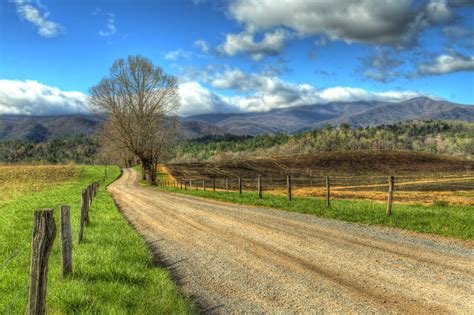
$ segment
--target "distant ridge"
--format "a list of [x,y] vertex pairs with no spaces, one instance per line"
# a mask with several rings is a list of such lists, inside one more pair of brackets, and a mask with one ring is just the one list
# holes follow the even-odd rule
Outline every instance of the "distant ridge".
[[[255,135],[267,133],[293,133],[322,127],[327,124],[338,125],[345,123],[354,126],[373,126],[385,124],[391,124],[411,120],[454,120],[474,122],[474,105],[463,105],[440,100],[435,100],[425,97],[419,97],[401,102],[379,102],[375,101],[341,102],[275,109],[267,112],[203,114],[185,117],[179,117],[179,135],[181,139],[190,139],[208,135],[221,135],[225,134],[246,135]],[[101,121],[96,115],[48,116],[0,115],[0,141],[19,139],[24,140],[37,140],[61,138],[77,135],[92,135],[97,133]]]
[[263,113],[229,114],[212,114],[191,116],[184,118],[203,120],[210,123],[214,123],[219,127],[233,134],[246,135],[252,135],[281,132],[291,133],[319,128],[327,124],[336,125],[346,123],[352,126],[373,126],[385,124],[391,124],[411,120],[423,120],[427,119],[440,120],[449,120],[474,121],[474,105],[464,105],[443,101],[433,100],[426,97],[419,97],[401,102],[381,102],[373,101],[367,102],[363,101],[357,102],[339,102],[278,109]]

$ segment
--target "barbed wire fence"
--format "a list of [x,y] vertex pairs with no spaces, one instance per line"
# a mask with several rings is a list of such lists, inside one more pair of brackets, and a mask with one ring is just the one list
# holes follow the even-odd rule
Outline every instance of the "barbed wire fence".
[[[396,202],[410,204],[437,204],[448,203],[466,205],[474,205],[474,196],[469,197],[474,191],[474,173],[465,173],[464,175],[458,174],[439,174],[431,176],[404,175],[396,176],[387,176],[343,176],[293,177],[289,176],[283,177],[268,176],[242,177],[228,177],[224,178],[208,176],[204,178],[187,178],[181,177],[176,179],[159,181],[159,186],[170,186],[175,188],[184,189],[212,191],[234,191],[255,192],[261,196],[263,192],[269,195],[280,195],[287,194],[290,200],[294,197],[332,198],[331,200],[370,200],[378,202],[383,202],[389,199],[387,194],[396,195]],[[443,200],[447,198],[453,200]]]

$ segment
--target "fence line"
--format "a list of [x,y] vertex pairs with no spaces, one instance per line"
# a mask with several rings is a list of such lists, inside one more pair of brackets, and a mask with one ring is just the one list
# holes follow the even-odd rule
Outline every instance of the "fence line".
[[[177,179],[180,189],[184,182],[186,190],[186,182],[194,184],[196,190],[206,190],[212,188],[212,191],[218,190],[223,191],[237,191],[240,195],[243,191],[256,192],[259,198],[263,198],[263,191],[274,191],[278,193],[286,192],[288,202],[293,199],[295,192],[299,195],[317,196],[325,199],[327,208],[331,206],[331,201],[335,199],[354,199],[386,201],[387,206],[386,213],[389,217],[392,213],[392,208],[394,200],[415,203],[422,199],[426,203],[433,203],[439,201],[441,197],[430,199],[429,194],[412,195],[412,192],[437,191],[445,193],[457,190],[462,191],[469,191],[474,190],[474,174],[468,174],[458,177],[441,177],[433,178],[423,177],[419,178],[407,175],[397,176],[396,191],[398,192],[395,199],[395,179],[392,175],[388,177],[374,176],[363,177],[331,176],[305,177],[278,177],[257,175],[253,178],[231,177],[220,178],[216,177],[192,178],[181,178]],[[454,203],[470,204],[469,200],[462,196],[453,195]],[[157,185],[166,186],[171,186],[165,181],[160,181]]]

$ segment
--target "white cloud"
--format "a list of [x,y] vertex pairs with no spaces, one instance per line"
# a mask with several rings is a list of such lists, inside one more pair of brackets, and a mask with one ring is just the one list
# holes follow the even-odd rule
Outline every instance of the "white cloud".
[[346,87],[335,87],[320,89],[310,84],[298,84],[284,81],[275,76],[252,73],[245,73],[238,69],[227,69],[223,72],[203,74],[202,79],[216,89],[229,89],[239,92],[247,92],[243,95],[225,96],[210,91],[195,80],[180,85],[180,91],[183,106],[181,110],[181,115],[187,115],[214,112],[248,112],[267,111],[272,109],[317,104],[324,104],[330,102],[379,101],[401,101],[424,95],[415,91],[397,91],[373,92],[358,88]]
[[198,40],[193,43],[193,46],[201,50],[201,52],[205,54],[209,53],[210,49],[209,43],[203,40]]
[[116,33],[115,18],[114,14],[110,13],[107,14],[106,25],[106,30],[100,30],[99,33],[100,36],[106,37],[114,35]]
[[194,81],[190,82],[186,82],[179,85],[179,93],[181,101],[181,106],[179,110],[179,115],[192,115],[204,113],[215,113],[236,112],[240,110],[226,102],[223,97],[217,95],[211,92],[199,83]]
[[[181,101],[180,115],[192,115],[204,113],[219,113],[259,111],[267,111],[273,109],[304,105],[323,104],[330,102],[376,101],[401,101],[423,95],[413,91],[400,91],[372,92],[357,88],[345,87],[334,87],[321,89],[309,84],[297,84],[283,81],[276,77],[240,72],[242,73],[232,77],[228,74],[230,83],[224,84],[224,77],[220,78],[223,88],[237,88],[238,83],[250,82],[247,87],[248,95],[241,95],[225,96],[211,91],[195,80],[179,84],[179,93]],[[83,93],[74,91],[65,91],[33,81],[0,80],[0,114],[47,115],[62,115],[88,112],[87,101],[87,95]]]
[[437,75],[461,71],[474,71],[474,56],[466,56],[459,53],[454,53],[451,55],[441,55],[437,57],[434,61],[428,63],[422,64],[418,67],[418,75]]
[[218,51],[229,56],[233,56],[242,53],[249,53],[253,59],[258,61],[268,56],[274,56],[279,54],[284,47],[286,40],[292,37],[291,33],[282,29],[277,29],[272,32],[265,33],[262,40],[260,42],[256,42],[252,33],[247,31],[237,34],[227,34],[224,42],[218,47]]
[[179,59],[188,59],[192,58],[195,54],[193,52],[187,51],[181,49],[177,49],[179,50],[170,51],[165,54],[165,59],[175,61]]
[[48,86],[35,81],[0,80],[0,114],[13,114],[36,115],[57,115],[77,113],[83,113],[87,112],[87,97],[84,93],[73,91],[63,91],[55,87]]
[[214,87],[220,89],[231,89],[241,91],[246,91],[257,88],[258,84],[253,76],[242,72],[240,69],[227,69],[221,74],[217,76],[211,77],[208,82]]
[[34,6],[27,0],[15,0],[16,8],[18,13],[20,17],[28,21],[37,27],[38,33],[41,36],[47,38],[52,38],[58,36],[62,29],[62,26],[55,22],[48,20],[49,12],[42,13],[38,8]]
[[229,14],[236,20],[244,25],[247,32],[255,33],[259,31],[267,31],[277,27],[285,27],[295,31],[301,36],[323,35],[330,40],[342,40],[348,43],[357,42],[380,45],[388,45],[400,47],[405,47],[413,44],[418,33],[428,26],[447,22],[453,18],[450,5],[456,5],[445,0],[432,0],[423,5],[415,5],[412,0],[355,0],[333,1],[283,0],[236,0],[229,6]]

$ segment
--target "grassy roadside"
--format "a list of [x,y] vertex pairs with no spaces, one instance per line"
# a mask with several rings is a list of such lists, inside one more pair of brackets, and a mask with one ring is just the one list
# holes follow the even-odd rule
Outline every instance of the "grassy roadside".
[[184,190],[168,187],[159,187],[159,189],[239,204],[261,206],[314,215],[321,217],[368,224],[399,228],[419,232],[438,234],[444,236],[456,237],[464,239],[474,239],[474,213],[471,206],[446,206],[400,205],[394,204],[393,212],[391,218],[385,215],[386,205],[381,203],[362,201],[340,200],[333,200],[330,207],[326,207],[325,200],[307,197],[296,197],[290,202],[283,196],[264,194],[263,199],[259,199],[257,193],[245,192],[241,195],[236,192],[219,191],[215,192],[190,189]]
[[[110,195],[105,190],[105,185],[101,186],[90,211],[91,224],[85,228],[85,241],[82,245],[77,245],[77,237],[81,197],[80,193],[87,185],[103,176],[103,167],[95,166],[81,166],[77,176],[72,180],[47,187],[38,191],[26,191],[5,200],[0,199],[0,313],[13,314],[25,313],[28,293],[31,234],[33,223],[33,211],[38,208],[51,207],[56,208],[55,219],[58,224],[58,207],[62,204],[69,204],[71,208],[72,230],[74,242],[73,253],[73,261],[74,275],[67,279],[62,279],[61,271],[59,231],[49,260],[49,270],[47,302],[47,313],[92,313],[123,314],[192,313],[194,310],[189,301],[180,294],[178,289],[172,281],[168,272],[153,265],[151,253],[143,239],[138,235],[117,210]],[[119,175],[119,168],[109,168],[108,184]]]

